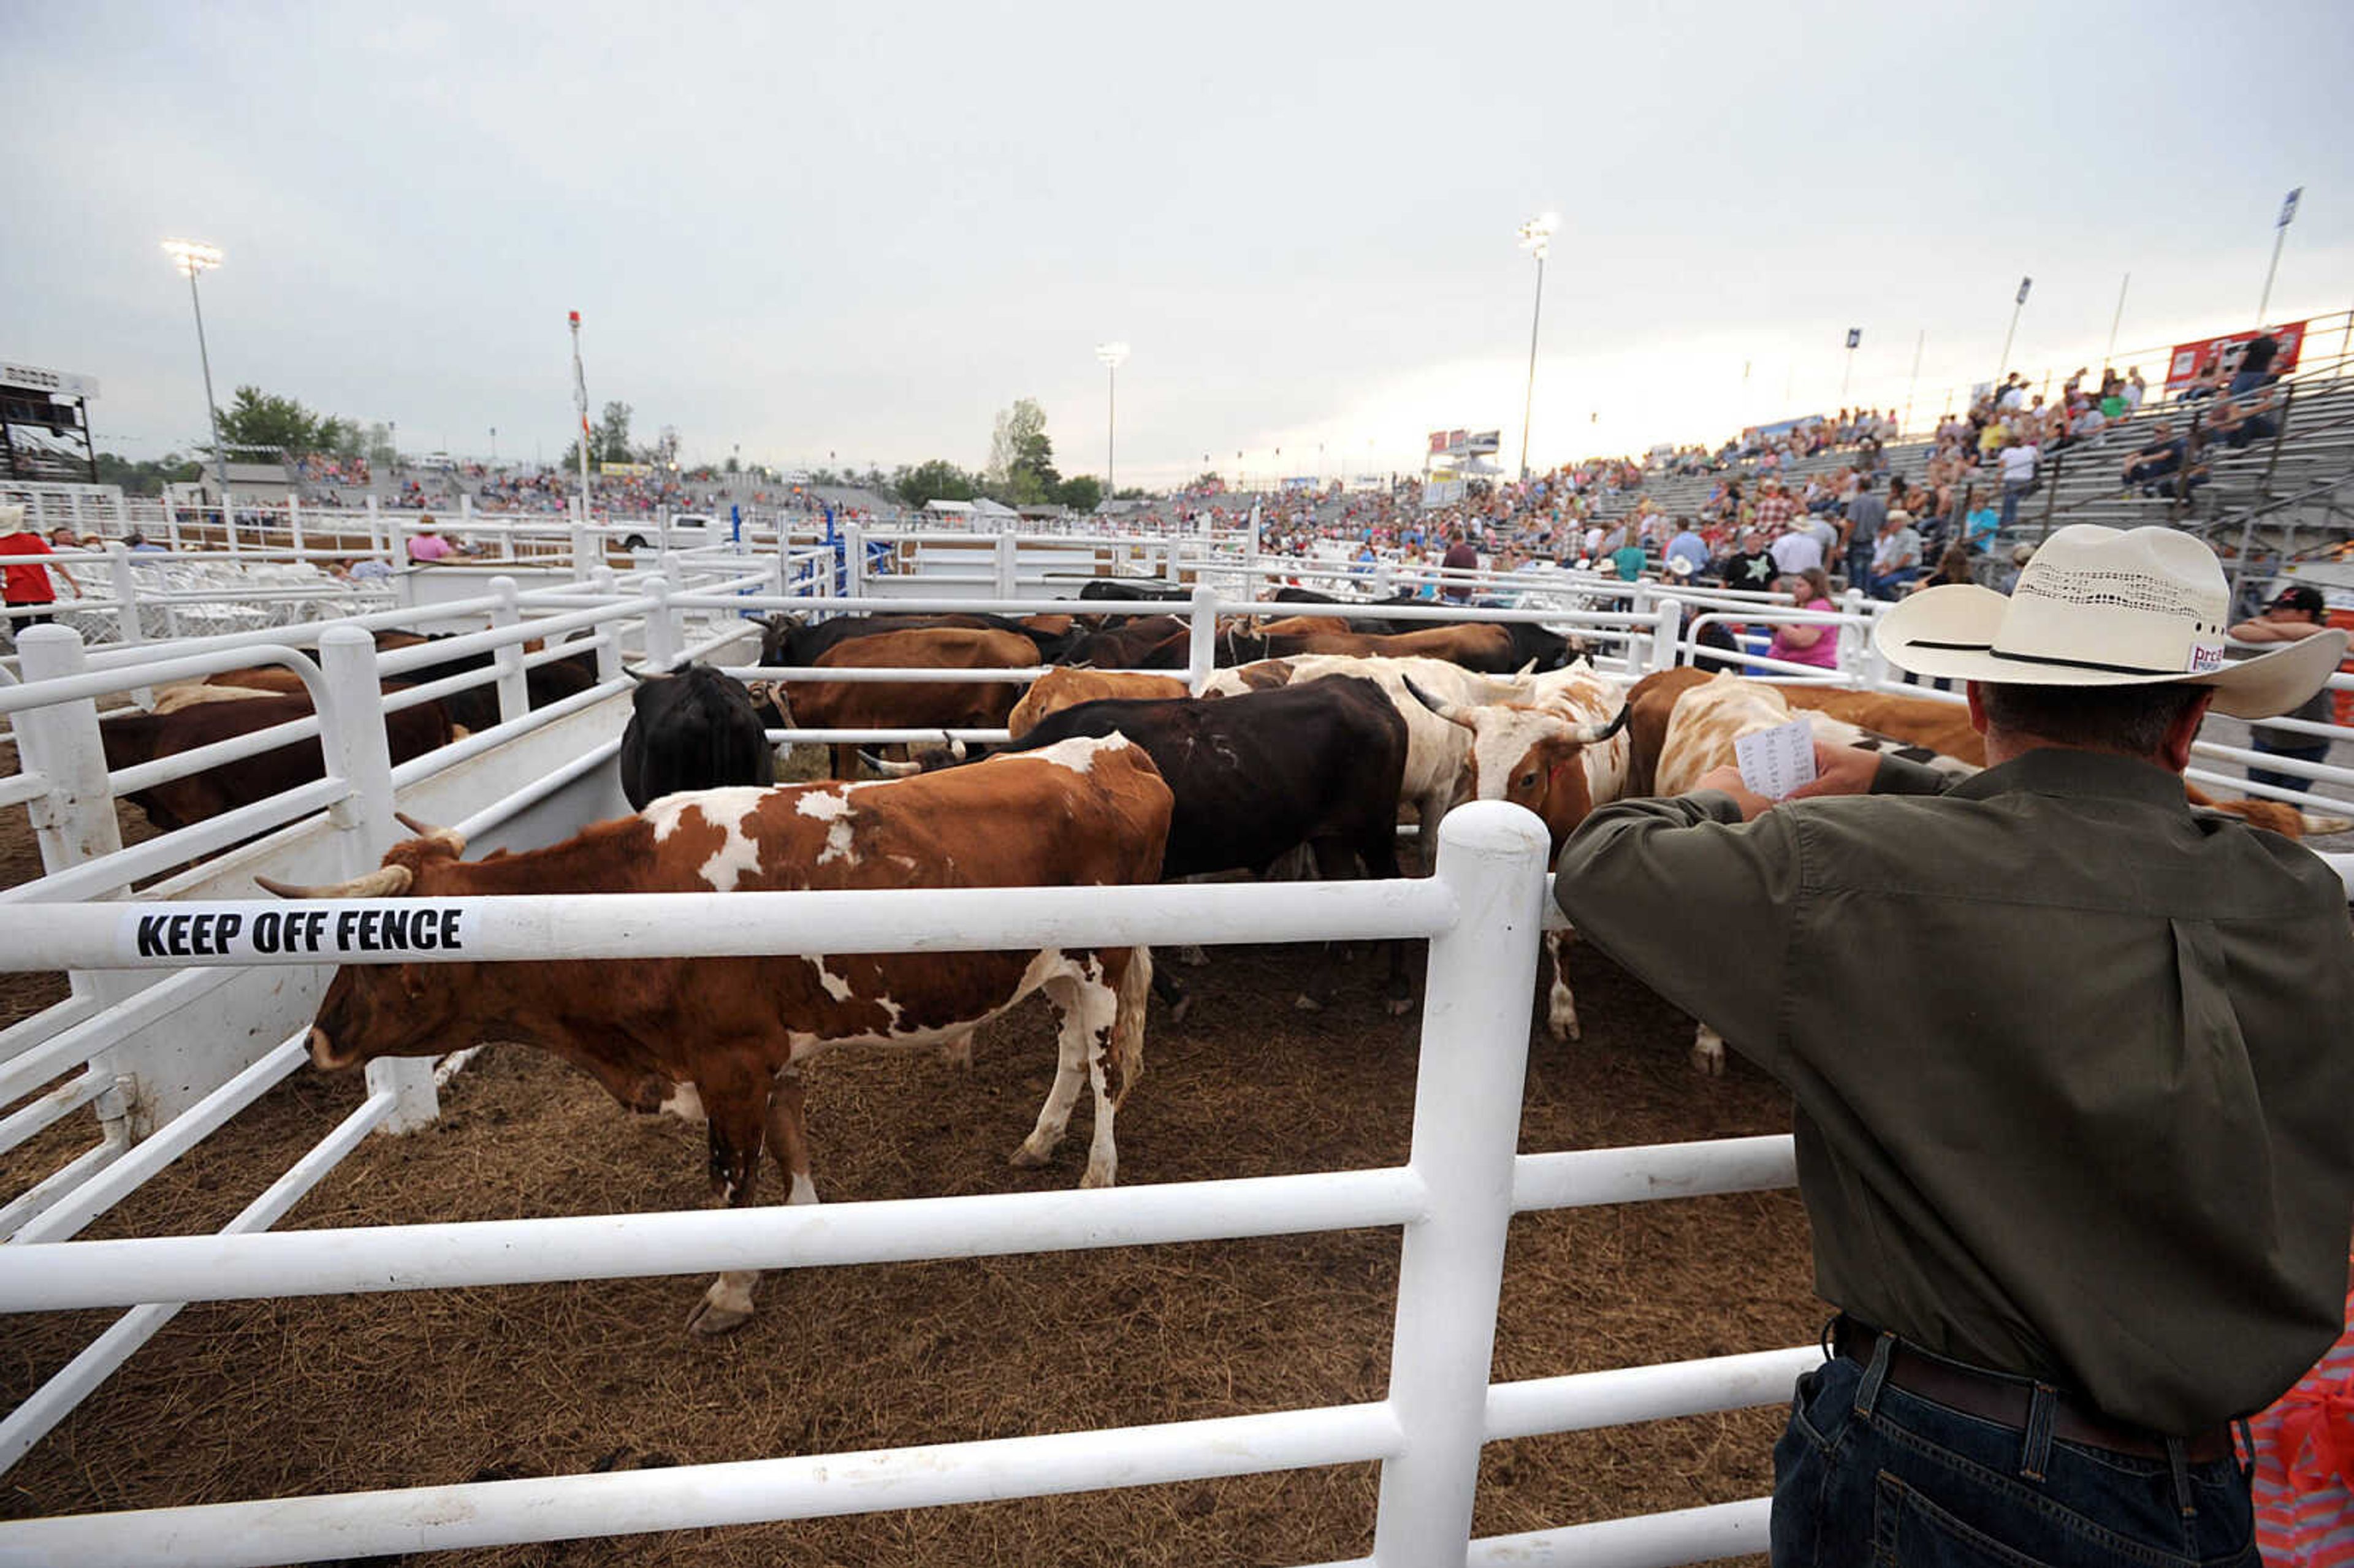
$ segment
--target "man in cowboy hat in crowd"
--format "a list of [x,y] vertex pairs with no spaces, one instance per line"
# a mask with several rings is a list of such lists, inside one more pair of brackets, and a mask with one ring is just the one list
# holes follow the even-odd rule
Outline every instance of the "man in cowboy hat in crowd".
[[[1686,796],[1605,807],[1564,848],[1554,895],[1582,934],[1789,1087],[1819,1294],[1840,1308],[1776,1453],[1773,1561],[1824,1568],[1882,1562],[2191,1563],[2253,1561],[2250,1501],[2229,1426],[2290,1387],[2338,1332],[2354,1197],[2354,941],[2339,875],[2296,842],[2187,806],[2180,775],[2208,708],[2251,719],[2294,710],[2327,680],[2348,640],[2327,629],[2238,663],[2225,661],[2228,588],[2212,553],[2185,534],[2069,525],[2051,535],[2007,598],[1968,584],[1924,589],[1879,620],[1876,645],[1899,668],[1964,682],[1989,767],[1957,783],[1901,760],[1819,746],[1816,780],[1780,803],[1750,793],[1735,768],[1711,772]],[[1690,943],[1693,908],[1743,935],[1744,962]]]

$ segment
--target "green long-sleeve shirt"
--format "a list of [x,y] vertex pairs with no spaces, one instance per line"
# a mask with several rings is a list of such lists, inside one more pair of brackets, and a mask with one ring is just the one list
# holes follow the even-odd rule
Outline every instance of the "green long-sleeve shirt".
[[1714,792],[1617,804],[1595,813],[1562,852],[1554,896],[1583,936],[1781,1081],[1793,1092],[1799,1182],[1813,1226],[1818,1290],[1850,1314],[1951,1357],[2061,1383],[2119,1418],[2183,1435],[2265,1405],[2306,1370],[2339,1332],[2354,1199],[2354,948],[2343,884],[2301,845],[2186,805],[2179,778],[2125,758],[2041,748],[1958,783],[1891,758],[1870,796],[1783,803],[1744,826],[1731,799]]

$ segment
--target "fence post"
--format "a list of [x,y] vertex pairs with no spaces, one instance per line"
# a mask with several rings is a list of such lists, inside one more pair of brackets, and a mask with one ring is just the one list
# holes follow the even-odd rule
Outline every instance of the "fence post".
[[294,558],[299,563],[308,559],[301,514],[299,498],[291,489],[287,497],[287,510],[290,536]]
[[573,575],[576,580],[587,581],[593,568],[601,564],[601,556],[597,550],[588,524],[577,505],[569,507],[569,535]]
[[[122,847],[110,787],[94,699],[85,699],[24,710],[12,716],[23,768],[47,776],[48,793],[28,803],[46,874],[113,853]],[[16,633],[22,677],[27,684],[80,674],[86,670],[86,652],[80,634],[69,627],[27,626]]]
[[182,547],[176,509],[170,494],[170,486],[167,482],[162,489],[162,503],[164,513],[165,542],[169,550],[176,554]]
[[[22,769],[46,775],[48,791],[27,804],[47,875],[115,853],[122,847],[94,700],[87,699],[20,711],[12,719]],[[17,633],[21,676],[27,683],[81,674],[88,666],[81,637],[69,627],[26,627]],[[139,1102],[134,1080],[117,1071],[116,1046],[110,1044],[90,1057],[90,1070],[113,1076],[114,1084],[94,1106],[109,1143],[126,1143],[147,1131],[148,1113]],[[152,981],[133,971],[70,972],[70,992],[110,1005],[127,999]]]
[[1214,588],[1201,584],[1194,588],[1191,599],[1188,662],[1188,684],[1191,694],[1198,696],[1214,667],[1217,596]]
[[1382,1466],[1373,1562],[1383,1568],[1461,1562],[1469,1538],[1507,1233],[1529,1033],[1527,1001],[1532,985],[1545,883],[1546,831],[1534,815],[1502,801],[1467,803],[1440,824],[1436,874],[1456,896],[1457,919],[1430,941],[1410,1165],[1428,1192],[1426,1212],[1404,1230],[1388,1402],[1405,1437],[1404,1451]]
[[[1862,627],[1853,629],[1853,638],[1841,637],[1840,664],[1844,673],[1868,680],[1867,667],[1872,658],[1872,641],[1871,626],[1868,620]],[[1866,597],[1861,587],[1850,587],[1841,597],[1840,605],[1843,613],[1856,617],[1868,617]]]
[[1002,530],[995,535],[992,545],[992,558],[996,595],[1002,600],[1010,600],[1017,597],[1017,539],[1012,532]]
[[[383,539],[382,522],[377,498],[373,493],[366,497],[366,524],[371,555],[380,556],[389,556]],[[396,558],[390,563],[398,567],[399,561]]]
[[[609,620],[600,622],[594,628],[595,649],[594,655],[597,678],[599,684],[615,680],[624,673],[619,622]],[[610,567],[600,564],[588,574],[591,586],[599,595],[611,596],[618,593],[616,574]]]
[[221,498],[221,507],[227,553],[233,557],[241,556],[242,551],[236,525],[232,498],[225,489]]
[[[395,839],[393,779],[375,645],[368,632],[352,625],[333,625],[321,630],[318,646],[324,699],[319,714],[327,768],[350,786],[350,793],[329,807],[326,819],[338,831],[343,874],[353,877],[376,868]],[[396,1133],[412,1131],[433,1121],[439,1113],[432,1058],[385,1057],[367,1064],[366,1083],[370,1095],[390,1092],[397,1101],[382,1129]]]
[[[494,650],[493,662],[497,672],[496,689],[501,723],[512,722],[526,715],[530,709],[523,651],[519,643],[507,643]],[[493,629],[514,627],[522,621],[517,584],[512,577],[502,576],[490,579],[489,588],[498,600],[489,614]]]
[[668,602],[671,589],[668,583],[657,577],[646,583],[644,592],[654,600],[643,618],[644,666],[651,672],[659,673],[670,671],[679,648],[678,630]]
[[843,577],[845,597],[862,597],[865,594],[867,567],[863,524],[854,522],[843,524],[840,531],[844,551],[844,569]]
[[1658,603],[1649,652],[1650,669],[1656,673],[1675,668],[1683,607],[1678,599],[1663,597]]

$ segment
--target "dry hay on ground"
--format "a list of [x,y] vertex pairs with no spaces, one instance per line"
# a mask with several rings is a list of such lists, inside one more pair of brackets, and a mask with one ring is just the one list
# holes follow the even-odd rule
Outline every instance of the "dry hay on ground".
[[[1177,1420],[1379,1398],[1385,1382],[1398,1237],[1373,1233],[771,1275],[756,1320],[726,1340],[693,1340],[680,1327],[705,1281],[672,1278],[191,1306],[8,1476],[3,1512],[14,1516],[705,1462]],[[1377,955],[1360,955],[1331,1009],[1304,1016],[1285,1006],[1307,949],[1240,948],[1188,975],[1199,999],[1185,1028],[1153,1020],[1147,1074],[1119,1122],[1122,1178],[1144,1183],[1399,1161],[1409,1143],[1416,1022],[1383,1014]],[[418,1564],[1137,1563],[1328,1561],[1368,1550],[1376,1477],[1363,1466],[958,1509],[451,1553]],[[1816,1331],[1802,1211],[1790,1192],[1526,1216],[1514,1224],[1495,1375],[1512,1379],[1802,1343]],[[285,1222],[320,1226],[693,1207],[704,1202],[702,1133],[666,1119],[628,1118],[587,1080],[533,1052],[488,1051],[450,1086],[441,1122],[410,1139],[372,1138]],[[970,1075],[928,1057],[830,1059],[812,1073],[811,1118],[820,1192],[832,1201],[1055,1188],[1076,1180],[1084,1126],[1048,1171],[1007,1168],[1053,1072],[1049,1016],[1035,1001],[982,1033]],[[1589,1035],[1581,1045],[1534,1044],[1522,1145],[1532,1150],[1783,1131],[1788,1109],[1778,1089],[1743,1069],[1709,1083],[1684,1065],[1691,1025],[1585,948],[1574,970]],[[1491,1534],[1763,1494],[1778,1414],[1756,1411],[1497,1445],[1486,1456],[1477,1529]],[[91,1229],[92,1236],[214,1229],[358,1098],[356,1077],[302,1072]],[[15,1321],[0,1376],[12,1404],[83,1345],[105,1313]]]

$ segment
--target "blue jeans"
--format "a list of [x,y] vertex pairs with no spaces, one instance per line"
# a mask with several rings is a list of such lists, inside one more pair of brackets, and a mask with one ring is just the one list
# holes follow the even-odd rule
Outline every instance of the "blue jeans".
[[2020,499],[2028,493],[2031,481],[2024,482],[2005,483],[2002,488],[2000,513],[2000,524],[2004,529],[2012,526],[2016,520]]
[[1774,1451],[1776,1485],[1769,1536],[1773,1568],[2110,1568],[2258,1567],[2249,1484],[2234,1457],[2189,1467],[2181,1497],[2169,1463],[2045,1438],[2040,1457],[2021,1431],[1959,1413],[1879,1381],[1853,1360],[1835,1358],[1800,1379],[1787,1429]]
[[1867,591],[1870,597],[1884,600],[1894,600],[1901,597],[1897,590],[1913,580],[1920,575],[1920,567],[1909,567],[1895,569],[1886,573],[1871,576],[1867,583]]
[[[2296,745],[2268,744],[2268,734],[2259,729],[2252,736],[2251,748],[2259,752],[2314,763],[2326,761],[2331,743],[2297,736]],[[2316,788],[2317,781],[2306,777],[2263,768],[2251,765],[2247,770],[2249,779],[2257,784],[2295,790],[2310,790]]]

